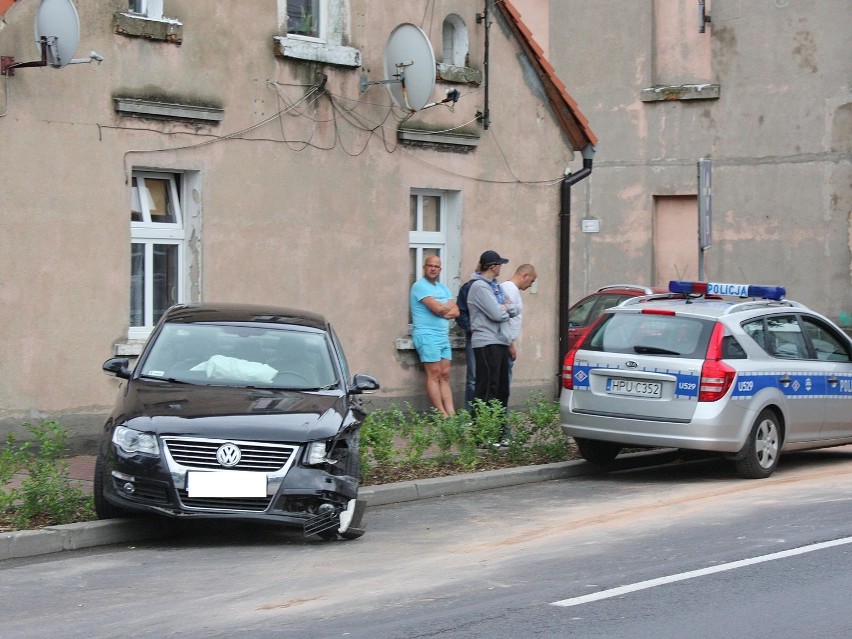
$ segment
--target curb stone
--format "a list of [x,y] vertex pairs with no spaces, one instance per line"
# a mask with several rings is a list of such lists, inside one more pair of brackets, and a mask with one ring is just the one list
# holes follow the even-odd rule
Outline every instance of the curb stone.
[[[600,468],[581,460],[470,473],[366,487],[359,490],[359,497],[366,500],[368,506],[378,506],[525,484],[598,474],[602,472]],[[165,537],[170,534],[169,519],[153,517],[148,518],[101,520],[46,527],[42,529],[0,533],[0,561],[17,558],[23,558],[85,548]],[[666,449],[627,454],[619,457],[607,471],[614,471],[666,463],[677,458],[677,452]]]

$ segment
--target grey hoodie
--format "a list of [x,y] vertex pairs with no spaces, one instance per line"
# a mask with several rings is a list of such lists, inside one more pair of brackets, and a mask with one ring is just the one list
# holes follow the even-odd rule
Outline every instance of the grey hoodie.
[[492,344],[500,344],[508,346],[511,342],[508,332],[507,320],[517,315],[518,311],[517,306],[508,302],[501,306],[496,297],[488,281],[477,273],[469,289],[467,301],[470,317],[470,324],[472,333],[471,344],[473,348],[478,348]]

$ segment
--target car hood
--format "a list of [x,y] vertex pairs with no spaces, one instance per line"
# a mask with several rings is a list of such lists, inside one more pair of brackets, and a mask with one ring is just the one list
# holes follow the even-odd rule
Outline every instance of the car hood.
[[353,420],[347,409],[345,395],[339,391],[305,392],[262,389],[200,386],[132,381],[114,415],[113,424],[163,435],[185,435],[229,439],[242,439],[289,442],[304,442],[334,436],[344,424]]

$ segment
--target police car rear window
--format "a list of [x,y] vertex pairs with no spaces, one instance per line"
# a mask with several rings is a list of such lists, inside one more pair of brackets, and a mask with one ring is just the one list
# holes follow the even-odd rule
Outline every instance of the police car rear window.
[[631,354],[643,354],[667,357],[680,357],[702,359],[706,354],[708,342],[714,326],[715,321],[691,317],[682,317],[671,315],[652,315],[636,313],[616,313],[607,315],[581,347],[585,350]]

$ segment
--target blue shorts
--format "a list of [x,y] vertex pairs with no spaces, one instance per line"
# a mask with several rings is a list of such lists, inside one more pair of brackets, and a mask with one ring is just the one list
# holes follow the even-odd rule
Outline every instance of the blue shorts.
[[452,355],[448,336],[417,332],[412,336],[412,340],[422,363],[434,363],[443,359],[452,360]]

